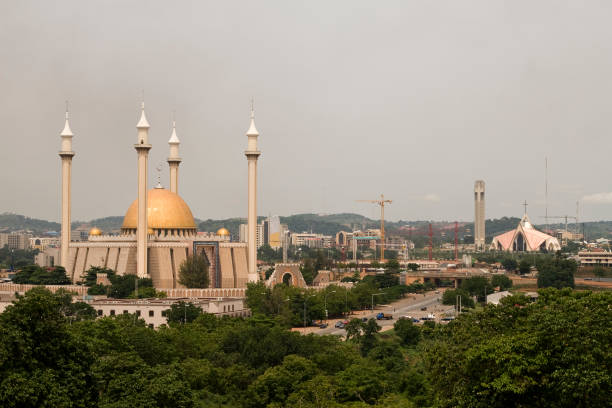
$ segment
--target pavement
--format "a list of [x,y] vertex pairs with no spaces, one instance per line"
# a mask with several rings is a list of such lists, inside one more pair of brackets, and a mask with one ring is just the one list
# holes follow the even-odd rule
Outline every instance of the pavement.
[[[406,297],[399,300],[388,305],[379,305],[373,310],[353,311],[351,315],[347,318],[333,319],[328,320],[329,327],[325,329],[321,329],[317,327],[297,328],[291,330],[305,334],[312,333],[322,335],[339,335],[344,336],[346,333],[344,329],[335,328],[334,326],[338,321],[349,320],[353,318],[375,318],[376,314],[381,312],[393,315],[393,319],[389,320],[377,320],[378,324],[382,327],[381,331],[389,330],[393,328],[395,321],[401,317],[407,315],[418,318],[434,313],[438,322],[444,313],[452,313],[454,309],[452,306],[442,305],[441,300],[443,289],[437,291],[433,291],[422,294],[407,294]],[[421,311],[422,307],[426,307],[427,311]]]

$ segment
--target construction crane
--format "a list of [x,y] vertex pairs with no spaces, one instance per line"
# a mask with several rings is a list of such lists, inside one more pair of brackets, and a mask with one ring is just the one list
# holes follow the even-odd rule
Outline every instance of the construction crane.
[[393,200],[385,200],[384,196],[382,193],[379,200],[355,200],[358,202],[365,202],[374,203],[380,206],[381,210],[381,246],[380,263],[384,262],[385,237],[384,222],[384,208],[386,203],[391,204]]
[[568,233],[568,219],[572,219],[575,220],[576,224],[576,233],[578,233],[578,217],[566,215],[562,216],[552,216],[548,215],[540,218],[555,219],[564,219],[565,221],[565,232]]

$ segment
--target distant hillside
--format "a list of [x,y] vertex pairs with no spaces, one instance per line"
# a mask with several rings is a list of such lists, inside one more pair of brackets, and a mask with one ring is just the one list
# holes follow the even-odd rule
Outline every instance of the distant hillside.
[[26,230],[38,233],[43,233],[49,231],[60,231],[60,224],[55,222],[49,222],[49,221],[31,218],[16,214],[10,213],[2,213],[0,216],[0,231],[9,232],[13,231]]
[[[380,221],[371,219],[358,214],[347,213],[322,215],[316,214],[299,214],[280,217],[281,223],[286,224],[292,232],[310,232],[328,235],[334,235],[340,231],[351,231],[357,229],[380,228]],[[10,213],[2,213],[0,217],[0,231],[6,232],[22,230],[31,231],[35,234],[41,234],[51,230],[59,232],[61,224]],[[401,221],[393,222],[387,221],[385,227],[388,235],[398,235],[408,238],[416,239],[428,236],[429,221]],[[222,227],[227,228],[235,238],[239,236],[239,225],[246,222],[246,218],[233,218],[217,220],[209,219],[203,221],[195,218],[199,230],[213,232]],[[123,220],[123,216],[111,216],[87,221],[76,221],[72,223],[73,229],[80,226],[91,227],[96,226],[106,233],[120,230]],[[504,217],[497,219],[486,219],[486,229],[487,241],[497,235],[515,228],[520,219],[515,217]],[[584,222],[585,233],[588,239],[605,238],[612,238],[612,221]],[[433,236],[438,240],[447,241],[454,239],[454,222],[432,222]],[[459,222],[458,237],[461,241],[466,236],[473,236],[473,222]],[[550,224],[549,229],[563,229],[565,224]],[[569,223],[568,229],[573,231],[575,227],[573,223]],[[545,225],[539,224],[536,228],[545,229]],[[262,221],[265,217],[258,217],[258,222]],[[582,222],[579,230],[582,232]]]

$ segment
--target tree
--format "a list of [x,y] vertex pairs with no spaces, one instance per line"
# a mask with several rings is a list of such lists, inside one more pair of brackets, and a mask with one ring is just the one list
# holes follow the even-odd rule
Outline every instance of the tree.
[[466,290],[462,289],[449,289],[444,292],[442,298],[442,303],[446,305],[452,305],[456,307],[458,302],[458,296],[462,297],[460,301],[462,308],[474,308],[474,302],[472,297]]
[[190,323],[196,320],[203,312],[201,308],[197,306],[190,302],[179,301],[171,305],[170,309],[166,310],[166,314],[167,322],[170,324],[176,323],[181,324]]
[[530,262],[525,258],[523,258],[519,263],[518,267],[520,275],[521,274],[526,274],[530,272],[531,270],[531,262]]
[[491,280],[491,285],[494,287],[499,287],[501,291],[511,288],[513,284],[512,280],[505,275],[494,275]]
[[85,286],[91,287],[97,284],[97,275],[102,273],[107,274],[107,277],[110,277],[111,275],[115,275],[115,271],[111,269],[103,267],[92,266],[86,271],[82,277]]
[[514,271],[517,269],[518,265],[516,261],[512,258],[505,258],[501,263],[504,269],[508,271]]
[[451,325],[441,327],[425,354],[429,380],[436,394],[437,407],[598,407],[609,406],[609,391],[612,384],[610,344],[610,329],[612,322],[609,306],[612,302],[612,292],[575,292],[567,288],[562,290],[550,289],[540,290],[538,302],[530,303],[504,298],[499,306],[463,315]]
[[357,318],[352,318],[349,322],[345,327],[346,335],[346,340],[359,340],[363,330],[364,326],[363,322]]
[[210,280],[209,275],[209,264],[204,254],[197,254],[192,256],[187,257],[180,267],[179,274],[179,283],[180,283],[188,288],[208,288]]
[[385,269],[389,272],[398,272],[400,268],[400,265],[397,259],[389,259],[385,264]]
[[14,283],[23,284],[46,285],[66,285],[71,283],[70,279],[67,277],[65,269],[61,266],[57,266],[53,268],[43,268],[36,265],[30,265],[23,268],[21,271],[17,272],[13,280]]
[[415,263],[408,263],[407,266],[407,268],[413,271],[417,271],[419,269],[420,265]]
[[480,301],[484,300],[485,293],[489,294],[493,293],[493,288],[487,278],[483,276],[476,276],[463,280],[460,288],[466,291],[471,295],[476,296]]
[[410,319],[401,318],[395,322],[394,327],[394,331],[396,335],[400,338],[402,345],[407,346],[412,346],[417,344],[420,339],[420,331],[419,327],[414,324]]
[[566,259],[560,256],[556,256],[553,259],[541,262],[538,266],[538,276],[537,283],[539,288],[554,287],[559,289],[565,287],[574,287],[574,274],[577,269],[577,265],[575,261],[570,259]]
[[65,298],[63,294],[55,295],[44,288],[36,288],[29,291],[10,306],[0,316],[0,403],[4,407],[88,407],[97,405],[98,395],[95,380],[91,371],[94,359],[89,347],[70,332],[68,322],[62,311],[65,306]]
[[138,281],[138,286],[139,290],[148,287],[154,287],[151,278],[138,278],[134,273],[121,276],[117,275],[110,275],[111,286],[108,290],[108,296],[114,298],[122,299],[131,297],[135,293],[136,287],[136,281]]

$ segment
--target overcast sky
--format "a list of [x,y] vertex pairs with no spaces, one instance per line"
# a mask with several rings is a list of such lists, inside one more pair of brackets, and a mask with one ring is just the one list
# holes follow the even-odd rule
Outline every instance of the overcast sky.
[[0,1],[0,210],[53,220],[60,219],[60,139],[66,98],[70,101],[76,155],[73,164],[73,220],[124,214],[136,194],[136,128],[143,88],[150,125],[150,184],[157,182],[155,167],[163,161],[162,183],[168,187],[167,159],[172,112],[176,110],[177,132],[181,142],[180,193],[199,219],[246,216],[247,166],[244,154],[251,96],[255,97],[256,122],[259,133],[259,215],[277,214],[355,212],[378,218],[376,206],[354,200],[375,198],[382,193],[394,202],[385,212],[390,219],[473,220],[473,181],[486,180],[487,217],[520,216],[524,199],[535,223],[544,212],[545,156],[549,167],[549,215],[576,214],[576,201],[581,199],[581,219],[611,219],[612,201],[610,158],[612,146],[612,1],[404,1],[97,1],[42,1],[6,0]]

